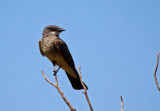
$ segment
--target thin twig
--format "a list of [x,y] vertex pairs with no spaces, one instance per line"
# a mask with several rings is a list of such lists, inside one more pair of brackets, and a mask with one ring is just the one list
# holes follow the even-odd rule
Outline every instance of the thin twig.
[[50,83],[51,85],[55,86],[58,91],[65,102],[69,107],[71,111],[76,111],[73,106],[72,106],[64,95],[64,94],[60,89],[58,85],[57,75],[56,77],[55,75],[55,79],[56,83],[55,84],[53,83],[49,80],[47,78],[44,73],[44,71],[42,71],[42,73],[46,81]]
[[121,111],[123,111],[123,101],[122,96],[120,96],[121,100]]
[[156,74],[158,68],[159,60],[159,54],[158,52],[157,58],[157,62],[156,67],[154,73],[154,74],[156,85],[159,91],[160,91],[160,87],[159,87],[157,79]]
[[84,84],[82,80],[80,68],[80,66],[78,66],[79,70],[79,74],[81,83],[84,89],[84,92],[83,92],[85,95],[87,101],[89,105],[91,111],[93,111],[93,109],[88,96],[87,93],[87,89]]

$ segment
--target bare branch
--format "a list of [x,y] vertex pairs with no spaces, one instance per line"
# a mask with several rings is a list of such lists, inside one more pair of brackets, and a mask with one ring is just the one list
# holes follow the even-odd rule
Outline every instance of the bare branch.
[[88,96],[87,93],[87,89],[84,84],[82,80],[80,68],[80,66],[78,66],[79,70],[79,74],[81,83],[83,86],[84,90],[83,94],[84,93],[87,101],[89,105],[91,111],[93,111],[93,109]]
[[44,73],[44,71],[42,71],[43,77],[44,75],[45,80],[55,87],[56,87],[56,88],[65,102],[69,107],[71,111],[76,111],[73,106],[72,106],[64,95],[64,94],[60,89],[58,85],[57,75],[56,77],[55,75],[55,79],[56,83],[55,84],[53,83],[49,80],[47,78]]
[[159,54],[158,52],[157,58],[157,62],[156,67],[154,73],[154,74],[156,85],[159,91],[160,91],[160,87],[159,87],[157,79],[156,74],[158,68],[159,60]]
[[121,100],[121,111],[123,111],[123,101],[122,96],[120,96]]

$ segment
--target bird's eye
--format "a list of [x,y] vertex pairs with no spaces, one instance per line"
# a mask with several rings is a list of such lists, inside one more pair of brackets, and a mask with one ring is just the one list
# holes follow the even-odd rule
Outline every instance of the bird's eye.
[[51,31],[56,31],[56,29],[54,28],[50,28]]
[[48,30],[53,31],[57,31],[59,29],[56,27],[48,27]]

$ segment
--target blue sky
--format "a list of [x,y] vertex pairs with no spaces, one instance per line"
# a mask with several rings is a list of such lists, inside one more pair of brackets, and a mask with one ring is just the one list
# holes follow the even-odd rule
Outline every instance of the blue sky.
[[[56,89],[45,81],[40,71],[43,70],[48,78],[49,79],[54,82],[54,79],[52,70],[53,66],[46,57],[42,57],[39,51],[38,42],[42,36],[42,32],[45,26],[50,25],[57,25],[67,30],[60,35],[60,36],[67,44],[75,62],[76,68],[80,65],[83,79],[89,88],[88,93],[93,107],[95,111],[120,111],[121,106],[120,95],[122,95],[124,100],[124,111],[157,111],[160,107],[160,93],[156,87],[153,74],[156,65],[157,53],[160,52],[160,0],[121,0],[83,0],[79,1],[71,0],[22,0],[16,0],[12,1],[6,0],[1,0],[0,7],[0,32],[1,36],[0,51],[1,51],[0,58],[1,63],[0,66],[1,71],[0,78],[0,110],[3,111],[55,111],[69,111],[68,107],[61,98]],[[58,73],[58,79],[60,87],[71,104],[79,111],[89,111],[89,108],[84,96],[80,91],[73,90],[66,75],[62,69]],[[158,82],[160,80],[160,68],[157,73]]]

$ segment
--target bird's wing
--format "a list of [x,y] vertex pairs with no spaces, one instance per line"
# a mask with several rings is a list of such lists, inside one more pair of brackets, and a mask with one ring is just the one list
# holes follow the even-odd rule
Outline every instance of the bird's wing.
[[75,65],[71,54],[70,53],[68,48],[65,42],[59,38],[58,38],[56,39],[55,40],[55,46],[56,46],[58,51],[62,56],[64,59],[68,64],[72,69],[73,67],[73,70],[77,70],[75,69]]
[[42,50],[41,43],[41,38],[39,41],[39,47],[41,55],[44,56],[44,54]]
[[[67,46],[65,42],[59,38],[56,38],[54,42],[56,47],[57,47],[58,52],[59,52],[64,59],[68,64],[75,72],[74,74],[77,74],[73,76],[73,75],[70,74],[66,72],[67,75],[71,83],[73,88],[76,89],[80,89],[78,90],[83,89],[83,87],[79,78],[79,76],[77,70],[76,70],[74,62],[72,57]],[[88,88],[85,84],[84,82],[84,85],[86,86],[87,90]],[[75,76],[77,77],[75,78],[74,76]]]

